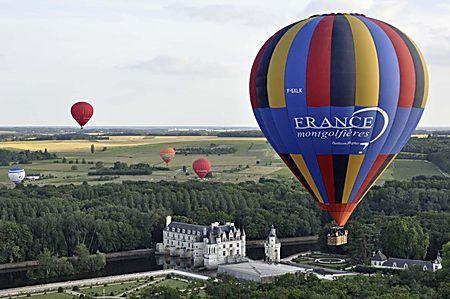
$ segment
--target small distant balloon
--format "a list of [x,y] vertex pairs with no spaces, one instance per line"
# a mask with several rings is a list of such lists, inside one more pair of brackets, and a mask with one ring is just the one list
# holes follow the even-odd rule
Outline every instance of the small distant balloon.
[[92,116],[94,111],[93,106],[86,102],[78,102],[74,104],[73,104],[71,108],[71,112],[72,116],[82,128],[89,121]]
[[175,154],[176,153],[174,149],[170,147],[166,148],[163,148],[160,152],[160,156],[162,159],[166,164],[167,165],[172,161],[173,161]]
[[210,161],[206,159],[202,158],[194,161],[192,166],[194,171],[200,179],[201,179],[205,178],[208,173],[210,172],[211,166]]
[[25,171],[23,168],[19,167],[12,167],[8,172],[8,176],[11,181],[12,182],[17,185],[21,183],[24,180],[25,176]]

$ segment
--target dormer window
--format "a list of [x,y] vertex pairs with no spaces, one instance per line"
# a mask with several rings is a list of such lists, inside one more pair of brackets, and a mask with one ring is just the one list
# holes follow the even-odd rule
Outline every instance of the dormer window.
[[395,261],[393,264],[393,267],[397,267],[397,265]]

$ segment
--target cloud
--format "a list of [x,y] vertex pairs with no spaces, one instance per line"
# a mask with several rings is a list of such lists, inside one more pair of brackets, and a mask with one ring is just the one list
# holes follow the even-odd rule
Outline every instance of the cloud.
[[147,71],[158,74],[183,76],[187,75],[192,76],[202,76],[217,77],[227,75],[232,73],[232,67],[226,65],[192,59],[183,59],[167,55],[159,55],[150,60],[143,61],[126,66],[118,67],[124,69]]
[[225,23],[236,23],[242,25],[255,26],[259,26],[273,23],[281,19],[285,19],[285,18],[269,9],[262,9],[257,6],[245,6],[243,5],[238,7],[228,4],[214,4],[197,6],[178,3],[179,4],[172,4],[165,7],[170,12],[185,16],[191,19],[196,19],[211,22],[222,24]]

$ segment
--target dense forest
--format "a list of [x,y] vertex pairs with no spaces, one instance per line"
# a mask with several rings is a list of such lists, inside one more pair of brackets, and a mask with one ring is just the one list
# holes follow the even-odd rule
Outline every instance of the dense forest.
[[28,164],[32,163],[32,160],[42,160],[53,159],[57,158],[56,154],[50,153],[45,149],[44,151],[38,150],[40,151],[31,151],[27,150],[23,151],[12,151],[0,149],[0,166],[7,166],[13,163],[24,164]]
[[[250,182],[235,184],[192,181],[186,182],[138,182],[110,183],[92,186],[87,184],[58,186],[20,186],[14,189],[0,188],[0,263],[34,259],[46,249],[60,256],[72,256],[78,244],[85,244],[90,252],[109,252],[151,247],[161,239],[161,232],[166,214],[176,215],[176,220],[202,224],[208,224],[215,221],[234,221],[238,227],[245,228],[248,240],[266,238],[268,226],[275,224],[280,237],[301,236],[320,234],[331,225],[331,219],[319,209],[303,188],[294,180],[283,181],[263,180],[258,183]],[[428,242],[418,244],[412,251],[404,252],[387,251],[388,254],[398,254],[402,256],[435,258],[437,251],[449,238],[450,215],[449,210],[450,178],[431,178],[418,178],[412,182],[388,182],[382,187],[375,187],[359,207],[349,223],[351,234],[347,251],[358,262],[364,261],[374,249],[381,247],[388,250],[393,247],[380,241],[395,239],[395,233],[390,239],[386,237],[399,226],[407,227],[428,238]],[[378,236],[384,232],[384,239]]]

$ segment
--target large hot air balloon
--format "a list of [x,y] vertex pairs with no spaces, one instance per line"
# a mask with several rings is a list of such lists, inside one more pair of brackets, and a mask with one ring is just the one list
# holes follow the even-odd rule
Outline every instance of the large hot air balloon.
[[25,177],[25,172],[23,168],[19,167],[12,167],[8,172],[8,176],[11,181],[12,182],[17,185],[21,183],[24,179]]
[[92,106],[88,103],[86,102],[78,102],[74,104],[73,104],[71,108],[71,113],[73,117],[78,123],[81,127],[82,128],[89,121],[93,114],[94,110]]
[[210,161],[206,159],[202,158],[194,161],[192,165],[194,171],[200,179],[204,179],[209,172],[211,167]]
[[160,152],[160,156],[162,159],[166,164],[167,166],[174,158],[175,154],[175,150],[173,148],[167,147],[169,148],[163,148]]
[[251,104],[258,123],[271,145],[320,206],[331,215],[339,226],[343,226],[366,193],[403,147],[418,123],[425,107],[428,91],[428,74],[423,56],[413,41],[398,29],[384,22],[358,14],[325,14],[311,17],[288,26],[280,30],[267,40],[257,55],[252,68],[250,80]]

